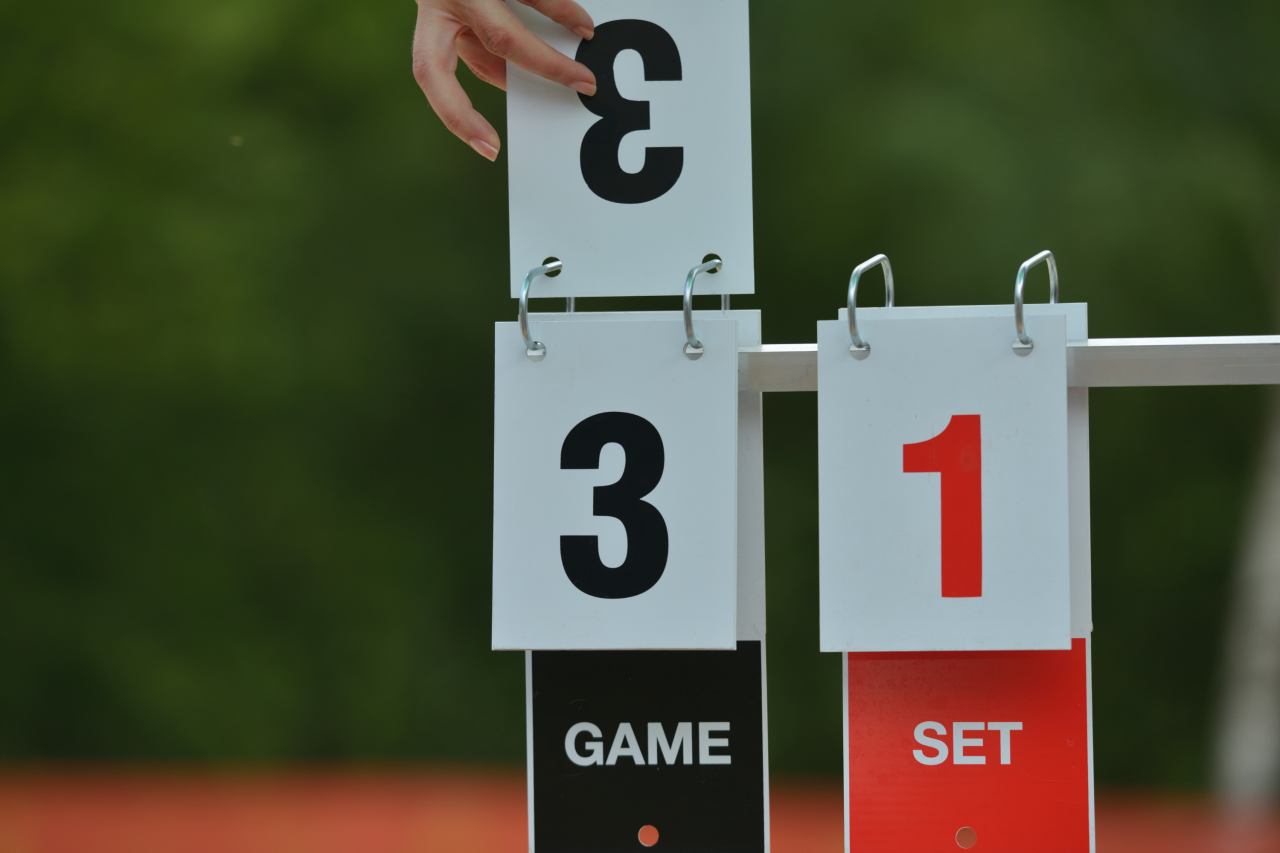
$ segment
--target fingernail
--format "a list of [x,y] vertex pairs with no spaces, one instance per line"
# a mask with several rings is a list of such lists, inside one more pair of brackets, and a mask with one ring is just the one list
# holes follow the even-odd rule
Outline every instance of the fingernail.
[[595,95],[597,91],[597,87],[594,83],[580,82],[570,84],[571,88],[583,95],[590,97]]
[[575,28],[574,32],[582,38],[586,40],[591,40],[594,35],[594,31],[591,27],[582,26]]
[[491,161],[495,161],[498,154],[498,150],[487,142],[478,138],[470,141],[471,147],[482,156]]

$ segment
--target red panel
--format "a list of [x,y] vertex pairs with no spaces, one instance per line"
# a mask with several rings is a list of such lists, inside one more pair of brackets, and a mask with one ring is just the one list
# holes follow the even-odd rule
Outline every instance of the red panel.
[[[1075,639],[1070,651],[848,653],[849,823],[850,851],[941,851],[961,849],[956,840],[957,831],[967,826],[976,833],[975,853],[1089,853],[1089,816],[1086,646],[1084,639]],[[935,762],[941,751],[917,741],[916,727],[923,722],[939,722],[947,734],[930,731],[923,735],[944,742],[948,756],[935,765],[922,764],[913,753]],[[982,743],[962,746],[961,758],[982,757],[985,764],[955,763],[955,722],[981,723],[984,729],[961,732],[961,737]],[[1008,730],[1009,764],[1001,763],[1001,731],[989,729],[992,723],[1022,723],[1022,730]]]

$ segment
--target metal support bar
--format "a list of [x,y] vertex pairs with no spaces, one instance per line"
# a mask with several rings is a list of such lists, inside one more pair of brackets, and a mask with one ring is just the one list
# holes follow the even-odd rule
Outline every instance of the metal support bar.
[[785,344],[742,347],[738,350],[739,391],[817,391],[817,344]]
[[[1069,387],[1109,387],[1280,384],[1280,336],[1097,339],[1067,344]],[[786,344],[739,348],[739,389],[753,391],[817,391],[817,344]]]

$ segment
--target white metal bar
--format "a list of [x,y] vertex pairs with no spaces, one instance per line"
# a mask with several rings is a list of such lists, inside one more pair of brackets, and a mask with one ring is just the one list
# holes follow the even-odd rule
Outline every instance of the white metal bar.
[[739,391],[817,391],[817,344],[784,344],[746,347],[739,347]]
[[[1096,339],[1068,344],[1068,385],[1072,387],[1113,387],[1280,384],[1280,336]],[[817,353],[816,344],[789,344],[739,348],[739,389],[754,391],[817,391]]]
[[1251,336],[1247,337],[1215,337],[1096,339],[1068,347],[1068,383],[1073,386],[1106,387],[1280,384],[1280,336]]

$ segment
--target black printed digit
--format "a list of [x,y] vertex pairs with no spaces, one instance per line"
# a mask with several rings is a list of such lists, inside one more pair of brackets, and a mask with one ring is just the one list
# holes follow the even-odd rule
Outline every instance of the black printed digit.
[[573,428],[562,443],[561,469],[598,469],[601,449],[608,443],[618,443],[625,452],[625,467],[619,480],[611,485],[594,487],[593,515],[618,518],[623,524],[627,538],[627,552],[623,564],[616,568],[607,568],[600,559],[597,536],[565,535],[560,538],[562,564],[569,579],[579,590],[594,597],[616,599],[637,596],[651,589],[663,575],[668,557],[668,534],[664,519],[656,508],[642,499],[656,487],[662,477],[665,461],[661,436],[650,422],[636,415],[619,412],[605,412],[585,419]]
[[580,148],[580,163],[584,181],[596,195],[608,201],[624,204],[637,204],[652,201],[669,191],[679,179],[683,166],[683,149],[679,147],[646,147],[644,167],[637,173],[624,172],[618,160],[619,144],[628,132],[650,129],[650,102],[629,100],[619,95],[614,75],[615,58],[624,50],[636,50],[641,57],[646,81],[673,81],[682,79],[682,69],[679,51],[669,32],[652,22],[640,20],[615,20],[598,25],[592,39],[581,41],[575,57],[592,70],[597,79],[597,92],[593,97],[579,96],[585,107],[600,118],[585,134]]

